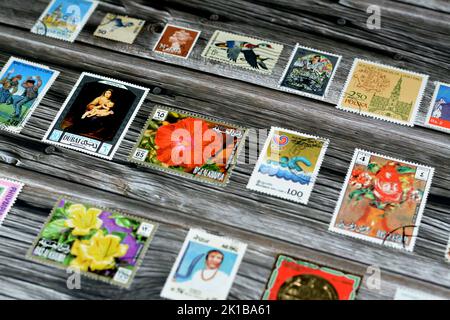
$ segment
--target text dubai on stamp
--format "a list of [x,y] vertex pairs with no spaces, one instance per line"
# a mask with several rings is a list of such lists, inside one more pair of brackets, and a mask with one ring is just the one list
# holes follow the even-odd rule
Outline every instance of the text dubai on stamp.
[[59,74],[59,72],[52,70],[46,66],[34,63],[13,57],[11,57],[3,68],[0,75],[0,129],[19,134],[38,105]]
[[354,300],[361,281],[361,277],[339,271],[326,267],[322,267],[312,263],[298,260],[283,255],[279,255],[263,296],[262,300]]
[[218,30],[216,30],[213,35],[202,54],[203,57],[226,63],[231,65],[265,74],[271,74],[273,71],[283,49],[283,45],[256,38],[240,35]]
[[167,24],[162,32],[160,37],[152,50],[155,52],[169,55],[187,59],[192,51],[200,35],[200,31],[188,28]]
[[53,144],[111,160],[118,148],[137,112],[148,94],[148,89],[121,81],[89,73],[82,73],[63,106],[58,113],[43,139],[47,143]]
[[178,175],[209,183],[220,185],[226,184],[236,163],[240,150],[243,146],[247,132],[245,128],[191,113],[157,105],[145,125],[138,140],[131,153],[129,160],[134,163]]
[[196,229],[191,229],[186,237],[185,241],[161,293],[161,297],[168,299],[181,300],[225,300],[230,290],[246,250],[247,245],[239,241],[211,234],[205,231]]
[[433,168],[399,160],[358,149],[356,149],[338,202],[329,229],[331,231],[383,245],[409,251],[413,250],[421,220],[430,188],[434,172]]
[[94,33],[94,36],[131,44],[134,42],[137,36],[145,24],[144,20],[133,18],[126,16],[118,15],[111,13],[107,13],[102,21]]
[[17,197],[23,188],[24,184],[19,182],[7,179],[0,178],[0,225],[2,224],[7,215],[9,211],[12,207]]
[[334,54],[302,46],[296,44],[291,56],[290,60],[279,82],[279,89],[289,92],[318,99],[324,99],[330,86],[342,57]]
[[450,84],[439,82],[434,83],[436,86],[430,105],[425,123],[425,125],[434,129],[450,133]]
[[34,33],[71,42],[74,42],[79,33],[86,23],[98,4],[98,1],[90,0],[52,0],[31,30]]
[[360,59],[355,59],[337,107],[339,109],[364,115],[404,125],[413,126],[419,106],[421,102],[426,84],[429,76],[413,72]]
[[70,268],[90,277],[123,287],[129,288],[138,269],[141,264],[158,225],[152,222],[120,212],[85,203],[81,201],[65,197],[61,197],[56,203],[48,219],[27,255],[29,259],[63,269]]
[[295,131],[272,127],[267,138],[256,165],[250,178],[247,187],[249,189],[303,204],[307,204],[309,198],[313,189],[315,181],[320,169],[329,141],[325,139],[296,132]]

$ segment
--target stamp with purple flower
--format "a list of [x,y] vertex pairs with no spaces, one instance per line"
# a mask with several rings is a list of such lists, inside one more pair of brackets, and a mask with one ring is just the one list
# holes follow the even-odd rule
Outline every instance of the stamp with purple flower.
[[88,276],[120,286],[129,288],[148,248],[158,224],[140,218],[80,201],[62,197],[57,202],[50,216],[28,254],[29,258],[40,262],[62,268],[72,268]]
[[0,179],[0,225],[1,225],[15,201],[23,186],[23,184],[19,182],[6,179]]

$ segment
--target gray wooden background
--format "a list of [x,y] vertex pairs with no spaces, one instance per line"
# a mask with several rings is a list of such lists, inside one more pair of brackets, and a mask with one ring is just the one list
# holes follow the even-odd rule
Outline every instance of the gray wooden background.
[[[428,74],[431,81],[450,82],[450,5],[448,0],[362,0],[113,0],[102,2],[74,44],[33,34],[28,31],[48,4],[48,0],[0,0],[0,64],[4,64],[11,55],[46,64],[62,73],[45,97],[20,136],[0,132],[0,175],[23,181],[27,185],[0,230],[0,297],[10,299],[76,299],[80,298],[157,299],[189,227],[199,227],[246,241],[249,246],[230,294],[229,299],[260,299],[277,254],[283,253],[364,276],[369,265],[381,267],[381,290],[370,290],[363,283],[357,299],[391,299],[398,285],[450,298],[449,264],[444,262],[444,253],[450,230],[450,136],[421,126],[434,87],[429,83],[416,127],[410,128],[341,111],[334,108],[353,59],[359,57]],[[245,188],[257,154],[243,154],[227,188],[213,187],[131,165],[125,160],[154,103],[159,103],[211,116],[252,128],[284,127],[329,138],[331,142],[308,207],[254,193]],[[142,266],[130,290],[124,290],[83,277],[81,290],[66,289],[66,272],[25,260],[24,256],[60,194],[66,194],[149,218],[161,224]],[[436,167],[436,172],[414,252],[408,253],[331,233],[327,230],[353,151],[356,147]],[[151,92],[112,162],[44,144],[39,141],[82,71],[104,75],[149,87]],[[321,102],[278,91],[273,89],[296,42],[344,56],[327,99]],[[247,34],[283,43],[285,48],[273,75],[263,76],[203,59],[200,54],[215,29]],[[167,21],[203,31],[190,59],[184,60],[155,54],[150,51]],[[146,19],[147,23],[133,46],[94,37],[93,32],[107,11]],[[380,4],[382,12],[382,29],[368,30],[366,9],[371,4]]]

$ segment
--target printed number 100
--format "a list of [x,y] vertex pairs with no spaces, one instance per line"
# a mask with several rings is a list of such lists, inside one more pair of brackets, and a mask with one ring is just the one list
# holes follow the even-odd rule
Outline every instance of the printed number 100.
[[289,188],[287,192],[289,195],[296,196],[300,198],[303,197],[303,192],[301,191],[299,191],[292,189]]

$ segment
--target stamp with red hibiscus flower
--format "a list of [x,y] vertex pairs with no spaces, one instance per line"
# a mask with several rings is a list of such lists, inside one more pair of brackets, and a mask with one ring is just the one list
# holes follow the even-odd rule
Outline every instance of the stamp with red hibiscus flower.
[[433,168],[380,155],[374,153],[356,149],[353,159],[329,228],[331,231],[380,244],[409,251],[413,251],[414,246],[434,172]]
[[157,227],[157,224],[138,217],[66,197],[61,197],[55,205],[49,218],[28,253],[27,257],[34,261],[69,270],[73,273],[83,274],[89,277],[123,287],[129,288],[149,246]]
[[178,175],[209,183],[220,185],[226,184],[237,161],[238,154],[243,144],[247,132],[245,128],[191,113],[157,105],[146,123],[136,144],[131,153],[129,161],[135,163]]

